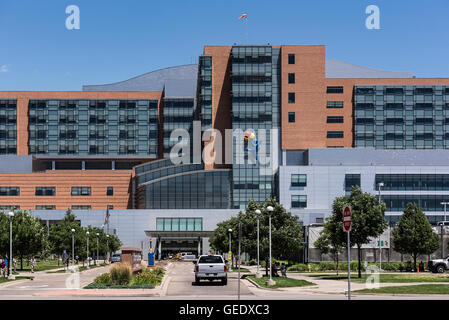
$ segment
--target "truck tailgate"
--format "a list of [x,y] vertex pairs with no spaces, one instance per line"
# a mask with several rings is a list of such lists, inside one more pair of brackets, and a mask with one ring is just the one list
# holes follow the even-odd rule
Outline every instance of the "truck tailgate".
[[224,268],[224,264],[198,264],[198,272],[201,273],[216,273],[225,272]]

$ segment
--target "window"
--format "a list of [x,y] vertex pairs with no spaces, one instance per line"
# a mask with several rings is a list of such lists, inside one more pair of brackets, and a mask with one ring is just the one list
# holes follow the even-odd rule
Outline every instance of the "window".
[[112,205],[107,205],[107,209],[112,210],[114,209],[114,206]]
[[202,231],[202,218],[156,218],[156,230],[159,231]]
[[305,174],[292,174],[291,177],[291,186],[294,187],[303,187],[307,186],[307,175]]
[[307,207],[307,196],[305,195],[292,195],[291,198],[291,207],[294,208],[303,208]]
[[295,54],[288,54],[288,64],[295,64]]
[[416,88],[415,91],[415,95],[422,95],[433,94],[433,88]]
[[295,93],[293,92],[289,92],[288,95],[288,103],[295,103]]
[[344,136],[343,131],[328,131],[327,134],[327,138],[343,138]]
[[20,206],[16,205],[0,205],[0,211],[5,210],[10,210],[8,211],[15,210],[20,210]]
[[71,209],[72,208],[74,210],[91,210],[91,205],[72,205]]
[[343,86],[328,86],[327,89],[327,93],[335,93],[339,94],[343,93]]
[[113,187],[107,187],[107,196],[113,196],[113,194],[114,190]]
[[36,210],[55,210],[56,208],[56,206],[54,205],[36,205]]
[[19,196],[20,194],[20,188],[18,187],[0,187],[0,196]]
[[295,82],[295,73],[288,73],[288,83],[290,84],[294,84]]
[[288,112],[288,122],[295,122],[295,112]]
[[327,119],[327,123],[343,123],[343,116],[328,116]]
[[72,187],[71,195],[74,196],[84,196],[91,195],[91,187]]
[[36,187],[35,190],[35,195],[38,196],[55,196],[56,194],[56,188],[54,187]]
[[345,191],[348,193],[350,193],[353,186],[360,186],[361,184],[361,175],[359,174],[346,174],[345,177]]
[[343,101],[327,101],[327,103],[326,107],[329,108],[343,108]]
[[403,95],[403,88],[386,88],[385,91],[386,94],[389,95]]

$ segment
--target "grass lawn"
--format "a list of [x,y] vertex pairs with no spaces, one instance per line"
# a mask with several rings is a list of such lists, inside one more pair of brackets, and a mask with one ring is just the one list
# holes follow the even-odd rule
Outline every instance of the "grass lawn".
[[272,279],[277,283],[273,286],[267,286],[266,283],[269,278],[269,277],[264,276],[261,278],[255,278],[255,276],[248,276],[248,277],[262,287],[267,288],[273,288],[294,287],[298,287],[315,285],[316,284],[305,280],[301,280],[289,278],[275,277]]
[[32,279],[35,277],[29,276],[16,276],[14,280],[2,277],[0,279],[0,284],[2,283],[18,280],[28,279]]
[[[399,274],[379,274],[380,279],[379,279],[381,283],[402,283],[425,282],[449,282],[449,276],[445,275],[444,276],[438,275],[415,275],[405,274],[407,275]],[[318,274],[316,275],[307,275],[307,276],[321,279],[330,280],[347,280],[347,275],[343,274],[339,275]],[[366,280],[366,275],[362,273],[362,278],[358,278],[356,273],[354,274],[351,273],[351,281],[359,283],[364,283]]]
[[[62,263],[61,261],[59,267],[58,264],[58,260],[42,260],[37,262],[34,270],[35,272],[49,270],[58,268],[63,267]],[[31,267],[29,261],[24,259],[23,262],[23,269],[20,269],[21,264],[20,263],[20,259],[18,259],[17,262],[17,272],[31,272]]]
[[421,284],[423,285],[403,286],[395,286],[387,287],[376,289],[369,289],[357,290],[353,292],[366,293],[376,293],[382,294],[380,293],[391,294],[449,294],[449,285],[439,284]]
[[[102,264],[98,265],[92,265],[88,268],[90,269],[94,269],[94,268],[106,266],[108,264]],[[62,269],[64,270],[50,271],[46,273],[64,273],[68,270]],[[79,272],[87,270],[87,266],[82,266],[78,268],[78,270]],[[70,273],[70,268],[69,271]]]

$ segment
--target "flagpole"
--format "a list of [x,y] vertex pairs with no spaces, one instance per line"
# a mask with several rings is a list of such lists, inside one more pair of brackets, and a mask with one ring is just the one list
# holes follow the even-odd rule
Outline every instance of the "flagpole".
[[246,35],[246,44],[248,44],[248,29],[247,22],[248,18],[246,17],[245,16],[245,21]]

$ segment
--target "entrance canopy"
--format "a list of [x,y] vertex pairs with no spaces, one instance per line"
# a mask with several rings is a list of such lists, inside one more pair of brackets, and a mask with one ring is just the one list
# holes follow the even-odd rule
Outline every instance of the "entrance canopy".
[[182,240],[183,239],[198,239],[199,237],[203,238],[204,237],[210,237],[215,233],[212,231],[145,231],[145,233],[148,237],[164,239]]

